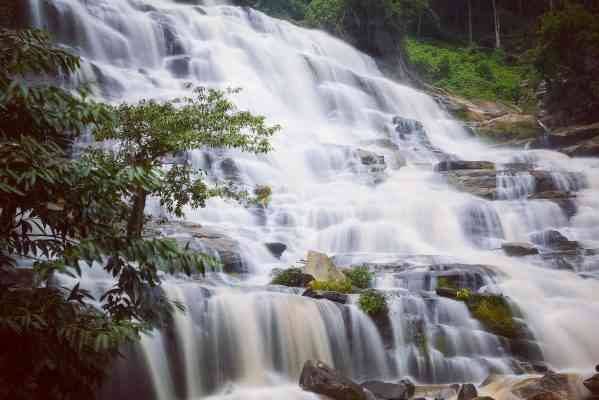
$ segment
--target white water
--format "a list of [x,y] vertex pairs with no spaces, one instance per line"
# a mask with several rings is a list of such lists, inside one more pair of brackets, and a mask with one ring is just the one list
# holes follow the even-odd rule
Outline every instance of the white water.
[[[214,152],[210,166],[203,151],[192,153],[193,164],[210,170],[212,178],[226,176],[219,164],[231,157],[244,185],[270,185],[273,189],[272,201],[263,216],[227,200],[212,199],[205,210],[188,210],[186,219],[214,227],[237,239],[256,283],[265,282],[272,267],[290,266],[312,249],[332,254],[403,255],[446,255],[464,263],[492,265],[500,275],[498,286],[518,304],[539,341],[548,362],[557,369],[587,369],[599,362],[599,347],[595,332],[599,331],[599,283],[567,271],[552,270],[503,256],[496,249],[503,240],[528,241],[531,233],[555,227],[571,238],[599,245],[599,161],[575,160],[547,150],[519,151],[490,149],[469,137],[429,96],[384,78],[373,60],[344,43],[318,31],[307,30],[257,13],[227,6],[194,7],[169,0],[52,0],[49,7],[40,1],[31,0],[34,24],[50,28],[60,40],[78,50],[86,61],[79,79],[98,82],[101,94],[114,101],[133,101],[148,97],[163,99],[189,94],[185,82],[216,87],[243,87],[242,93],[234,98],[239,107],[264,115],[285,128],[273,140],[274,152],[261,157],[231,152]],[[316,358],[329,362],[360,379],[369,371],[378,378],[407,374],[434,381],[450,379],[447,371],[458,371],[456,379],[482,380],[491,362],[499,371],[509,369],[493,345],[496,339],[481,331],[455,306],[441,301],[440,309],[449,313],[449,321],[441,322],[420,311],[427,326],[439,325],[452,341],[453,358],[433,351],[428,362],[411,345],[389,356],[368,319],[353,307],[349,326],[338,306],[256,288],[216,287],[209,299],[186,286],[184,292],[170,288],[175,299],[185,299],[192,315],[175,319],[177,342],[184,346],[184,392],[191,398],[215,392],[223,399],[248,398],[313,398],[291,386],[306,359]],[[544,170],[583,172],[589,185],[577,196],[578,214],[569,220],[553,202],[525,200],[531,189],[527,176],[500,176],[500,201],[493,203],[453,190],[431,169],[440,156],[435,149],[469,160],[488,160],[500,163],[531,161]],[[176,374],[167,368],[165,349],[157,336],[144,347],[159,399],[173,398]],[[395,131],[392,118],[397,115],[422,122],[430,144],[415,135],[400,137]],[[356,151],[359,147],[385,156],[387,168],[374,174],[360,164]],[[400,299],[393,319],[395,343],[405,341],[401,305]],[[278,261],[263,247],[263,242],[284,242],[289,248]],[[580,183],[555,175],[561,189],[580,189]],[[432,288],[409,288],[404,297],[421,303],[420,291]],[[398,282],[385,277],[385,288],[395,292]],[[347,325],[354,333],[355,344],[348,341]],[[398,170],[400,156],[408,162]],[[584,267],[595,271],[596,263]]]

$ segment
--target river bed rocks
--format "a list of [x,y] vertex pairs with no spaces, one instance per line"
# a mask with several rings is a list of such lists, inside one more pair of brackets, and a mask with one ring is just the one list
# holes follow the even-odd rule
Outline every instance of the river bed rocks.
[[299,381],[300,386],[303,390],[321,395],[324,395],[334,400],[369,400],[367,393],[363,388],[331,367],[320,361],[309,360],[304,364]]
[[478,392],[476,388],[473,384],[463,384],[460,388],[458,395],[457,400],[472,400],[478,397]]
[[361,386],[371,392],[377,399],[384,400],[407,400],[413,397],[415,392],[415,386],[409,379],[403,379],[398,383],[394,383],[378,381],[368,381],[361,384]]

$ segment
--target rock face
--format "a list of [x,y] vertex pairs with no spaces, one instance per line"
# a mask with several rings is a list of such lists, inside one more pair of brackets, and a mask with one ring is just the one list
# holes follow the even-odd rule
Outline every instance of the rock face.
[[327,291],[316,291],[311,289],[307,289],[302,295],[303,296],[312,298],[317,299],[324,299],[332,301],[341,304],[348,304],[348,295],[342,293]]
[[282,254],[286,251],[287,247],[288,246],[284,244],[279,242],[274,242],[270,243],[266,243],[265,245],[272,255],[279,259],[281,258]]
[[448,171],[447,176],[448,182],[457,189],[485,199],[492,200],[496,198],[497,188],[497,179],[496,172],[492,170],[460,170]]
[[334,400],[368,400],[367,392],[360,386],[337,371],[319,361],[310,360],[304,364],[299,383],[301,388],[306,391],[326,396]]
[[518,257],[521,256],[534,255],[539,254],[539,250],[531,243],[508,242],[502,244],[502,248],[508,256],[514,256]]
[[345,275],[340,271],[336,267],[330,258],[325,254],[314,251],[309,251],[305,268],[305,273],[314,276],[315,279],[321,281],[333,281],[346,279]]
[[502,116],[485,121],[478,124],[475,130],[481,136],[492,140],[496,142],[506,142],[522,140],[533,140],[542,135],[544,131],[537,121],[536,117],[529,114],[513,113],[509,113]]
[[546,138],[548,146],[555,148],[566,148],[571,146],[580,145],[584,142],[591,140],[591,139],[599,137],[599,122],[594,124],[562,128],[548,134]]
[[454,161],[447,160],[449,161],[443,161],[437,164],[434,169],[438,172],[445,172],[459,170],[495,170],[495,164],[491,162],[485,161],[462,161],[458,160]]
[[223,271],[229,273],[247,273],[248,269],[241,256],[239,245],[236,241],[224,234],[198,224],[183,222],[167,222],[165,223],[150,223],[146,228],[147,232],[150,236],[154,236],[172,237],[183,246],[189,246],[190,250],[206,253],[215,256],[220,259]]
[[374,394],[377,399],[386,400],[407,400],[413,396],[415,392],[415,385],[410,381],[406,379],[396,383],[391,383],[379,381],[369,381],[362,383],[362,387]]
[[460,389],[458,393],[458,400],[472,400],[478,397],[478,393],[476,387],[472,384],[463,384]]

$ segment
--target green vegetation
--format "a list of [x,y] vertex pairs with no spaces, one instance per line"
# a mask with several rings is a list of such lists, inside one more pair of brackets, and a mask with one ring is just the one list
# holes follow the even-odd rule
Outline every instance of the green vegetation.
[[[268,139],[277,131],[278,127],[267,127],[264,117],[253,115],[245,111],[238,111],[233,103],[225,97],[225,93],[213,89],[195,88],[194,96],[164,102],[142,101],[134,105],[122,104],[113,110],[117,118],[114,123],[104,125],[97,135],[98,140],[112,140],[119,144],[116,150],[111,152],[112,162],[121,168],[128,167],[135,168],[145,173],[159,170],[164,157],[202,147],[215,148],[233,148],[255,153],[263,153],[270,150]],[[128,236],[141,237],[146,199],[149,194],[158,197],[163,208],[179,217],[183,215],[183,206],[203,207],[208,197],[227,194],[217,188],[208,188],[201,173],[187,165],[175,165],[163,174],[156,174],[156,185],[150,188],[138,185],[134,188],[133,210],[128,221]],[[261,189],[262,196],[265,189]]]
[[361,310],[367,314],[371,316],[379,315],[387,311],[387,304],[386,297],[380,292],[373,289],[369,289],[362,292],[359,297],[358,304]]
[[354,287],[360,289],[367,289],[370,285],[371,280],[373,279],[374,273],[370,272],[367,266],[359,266],[347,270],[343,270],[343,272],[351,282]]
[[[0,28],[0,397],[19,399],[68,399],[93,398],[121,345],[138,340],[141,333],[163,324],[180,304],[168,300],[160,287],[160,272],[202,272],[215,263],[211,258],[179,247],[174,240],[143,238],[143,202],[147,194],[157,195],[166,209],[178,215],[184,205],[201,206],[208,195],[221,194],[211,191],[187,166],[162,170],[160,158],[178,151],[203,146],[233,147],[258,152],[269,150],[267,138],[277,129],[264,126],[264,118],[237,111],[221,92],[197,89],[194,97],[166,103],[146,102],[114,108],[89,101],[84,90],[72,92],[53,85],[51,79],[77,72],[80,59],[52,45],[46,34],[36,30],[14,31]],[[77,283],[68,288],[56,287],[49,279],[56,273],[66,274],[79,282],[83,267],[95,264],[114,278],[114,284],[95,298]],[[86,149],[76,158],[72,158],[72,145],[86,131],[99,140],[116,140],[116,150]],[[36,283],[23,283],[11,279],[20,264],[33,265]],[[42,78],[30,81],[31,76]]]
[[307,282],[306,279],[309,275],[304,274],[301,268],[290,268],[285,270],[284,270],[275,276],[271,282],[271,284],[276,285],[280,285],[290,287],[305,287],[311,282]]
[[353,290],[352,283],[349,279],[345,279],[341,280],[321,281],[315,280],[310,283],[310,289],[318,291],[329,291],[341,293],[352,293]]
[[522,102],[528,95],[521,85],[525,80],[537,80],[531,65],[512,65],[506,62],[504,53],[500,51],[484,51],[474,48],[435,41],[425,41],[408,38],[406,42],[406,52],[411,63],[421,75],[425,79],[434,85],[457,95],[476,100],[504,101],[512,103]]
[[498,295],[472,293],[468,288],[463,288],[456,291],[456,299],[465,303],[473,317],[482,323],[482,325],[492,333],[509,338],[517,338],[522,334],[519,326],[514,319],[514,313],[508,301],[504,296]]
[[442,276],[437,278],[437,287],[440,288],[450,289],[457,290],[458,288],[455,282],[450,277],[444,276]]

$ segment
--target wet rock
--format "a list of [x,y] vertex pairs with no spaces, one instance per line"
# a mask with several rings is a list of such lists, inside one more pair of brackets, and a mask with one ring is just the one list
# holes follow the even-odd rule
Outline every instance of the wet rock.
[[549,229],[541,232],[537,232],[530,235],[531,240],[535,243],[555,251],[565,252],[576,251],[582,248],[577,241],[571,241],[561,233],[558,231],[553,229]]
[[582,142],[576,145],[565,148],[560,151],[572,157],[599,157],[599,137],[595,137],[595,138]]
[[190,250],[209,254],[219,259],[222,265],[222,271],[229,273],[248,273],[247,265],[242,259],[238,242],[226,235],[213,229],[198,224],[183,222],[174,222],[172,221],[161,223],[154,221],[146,225],[146,235],[151,236],[171,237],[177,241],[181,246],[188,246]]
[[517,384],[511,389],[511,393],[521,399],[528,400],[562,400],[575,399],[579,398],[576,388],[577,384],[578,376],[567,374],[557,374],[549,373],[540,378],[533,378],[525,380]]
[[435,166],[435,171],[440,172],[445,172],[459,170],[495,170],[495,164],[491,162],[485,161],[442,161]]
[[308,253],[307,260],[304,272],[315,277],[316,280],[323,281],[330,281],[345,280],[346,278],[344,274],[340,271],[337,268],[329,257],[325,254],[314,251],[309,251]]
[[416,120],[406,118],[399,116],[395,116],[392,121],[394,126],[397,133],[402,134],[411,134],[415,132],[424,130],[422,123]]
[[166,61],[166,67],[175,77],[179,78],[183,78],[189,76],[190,72],[190,68],[191,58],[188,56],[183,56],[181,57],[175,57],[171,58]]
[[578,209],[574,200],[572,199],[576,198],[576,195],[569,192],[559,191],[546,191],[544,192],[538,192],[533,194],[528,197],[529,200],[547,200],[551,201],[559,206],[564,212],[569,219],[576,214]]
[[460,400],[472,400],[479,396],[476,387],[472,384],[463,384],[459,390],[457,399]]
[[532,340],[524,339],[513,339],[509,341],[507,346],[511,354],[521,359],[527,360],[530,362],[544,362],[544,357],[542,351],[538,343]]
[[544,131],[537,121],[534,115],[515,113],[508,113],[508,114],[479,123],[475,131],[479,135],[496,142],[502,142],[518,140],[533,140],[542,135]]
[[594,395],[599,395],[599,374],[595,374],[594,376],[583,381],[583,385]]
[[288,246],[284,244],[279,242],[272,242],[270,243],[266,243],[265,245],[266,247],[274,257],[280,259],[282,255],[286,250]]
[[376,174],[379,173],[383,173],[387,169],[387,165],[385,161],[385,157],[376,153],[362,149],[354,149],[354,155],[358,158],[360,162],[363,166],[367,167],[368,172]]
[[595,123],[589,125],[575,126],[563,128],[547,134],[546,140],[548,141],[548,145],[555,148],[572,146],[580,144],[591,139],[599,137],[599,123]]
[[532,243],[507,242],[502,244],[502,248],[507,255],[510,256],[520,257],[522,256],[533,255],[540,254],[538,250]]
[[378,381],[368,381],[361,384],[361,386],[375,395],[377,399],[386,400],[407,400],[413,396],[415,392],[415,385],[410,381],[405,379],[397,383],[393,383]]
[[309,360],[304,364],[299,383],[301,388],[306,391],[326,396],[334,400],[367,400],[368,398],[365,390],[360,386],[334,369],[319,361]]
[[309,288],[301,296],[309,297],[315,299],[325,299],[336,303],[343,304],[348,304],[348,295],[341,293],[329,291],[316,291]]
[[491,170],[484,170],[476,169],[474,170],[455,170],[448,172],[447,177],[449,183],[457,189],[476,196],[490,200],[494,200],[496,198],[497,188],[497,180],[496,173]]

